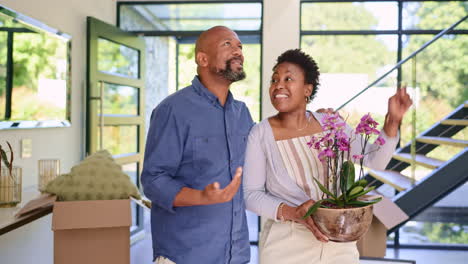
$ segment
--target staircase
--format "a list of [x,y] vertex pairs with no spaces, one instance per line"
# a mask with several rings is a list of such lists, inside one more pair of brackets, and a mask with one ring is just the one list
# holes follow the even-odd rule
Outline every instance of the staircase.
[[[391,186],[398,194],[391,199],[409,216],[408,221],[416,216],[425,209],[429,207],[441,199],[468,180],[468,140],[452,139],[455,134],[465,128],[468,124],[468,100],[443,119],[421,134],[416,139],[416,150],[415,163],[419,165],[432,170],[429,174],[422,179],[415,182],[407,176],[400,173],[412,164],[412,158],[410,152],[411,147],[410,143],[395,152],[385,171],[370,170],[365,179],[377,186],[384,184]],[[446,161],[436,159],[425,156],[440,145],[447,145],[459,147],[460,151],[450,159]],[[406,221],[387,231],[389,234],[394,231],[402,225],[406,223]]]

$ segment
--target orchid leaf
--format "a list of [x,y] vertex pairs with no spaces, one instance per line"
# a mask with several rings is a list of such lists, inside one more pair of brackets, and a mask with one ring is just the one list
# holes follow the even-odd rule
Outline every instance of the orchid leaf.
[[311,216],[312,214],[316,212],[319,207],[320,207],[322,202],[324,201],[322,200],[317,201],[313,206],[311,206],[307,212],[303,217],[303,219],[307,219],[306,218]]
[[352,188],[348,188],[348,194],[354,187],[358,186],[362,186],[363,188],[368,185],[366,184],[368,183],[367,180],[363,179],[360,180],[355,182],[351,187]]
[[359,193],[363,190],[365,189],[361,186],[357,186],[355,187],[350,191],[349,196],[352,197],[354,195]]
[[363,195],[364,195],[373,190],[377,187],[374,186],[370,186],[372,187],[367,188],[369,189],[363,190],[357,194],[353,195],[348,197],[348,201],[350,201]]
[[321,201],[327,201],[328,202],[336,205],[338,203],[337,200],[331,199],[324,199]]
[[354,163],[350,161],[346,161],[343,163],[342,170],[342,176],[346,181],[346,188],[343,192],[349,189],[354,184],[355,180],[355,170]]
[[10,152],[10,159],[8,168],[9,170],[10,176],[12,176],[13,163],[14,157],[13,150],[11,145],[8,141],[6,142],[9,148]]
[[367,187],[368,181],[364,179],[362,179],[357,182],[359,186],[365,187],[366,185]]
[[378,198],[373,200],[365,201],[360,201],[356,200],[348,202],[349,205],[351,205],[364,206],[374,204],[382,200],[382,197],[380,197]]
[[3,148],[0,148],[0,152],[1,158],[5,165],[9,168],[10,166],[10,164],[8,160],[7,155]]
[[318,185],[320,190],[326,194],[330,196],[336,200],[337,200],[337,197],[334,195],[328,190],[315,178],[314,179]]

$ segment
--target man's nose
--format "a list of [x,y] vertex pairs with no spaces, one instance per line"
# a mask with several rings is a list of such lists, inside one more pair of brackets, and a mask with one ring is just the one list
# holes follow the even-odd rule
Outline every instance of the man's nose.
[[234,47],[233,50],[233,55],[239,57],[243,57],[243,53],[241,48],[239,47]]

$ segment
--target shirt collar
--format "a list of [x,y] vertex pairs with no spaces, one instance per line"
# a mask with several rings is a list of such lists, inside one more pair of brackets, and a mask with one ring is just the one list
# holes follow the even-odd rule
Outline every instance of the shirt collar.
[[[202,84],[198,76],[195,76],[193,80],[192,81],[192,85],[196,93],[207,99],[211,103],[215,106],[217,106],[222,107],[217,97]],[[225,106],[226,107],[230,106],[234,98],[233,98],[232,94],[229,90]]]

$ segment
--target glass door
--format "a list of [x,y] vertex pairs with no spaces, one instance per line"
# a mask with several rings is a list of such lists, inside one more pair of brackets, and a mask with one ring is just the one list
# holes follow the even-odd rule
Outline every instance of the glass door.
[[[144,80],[145,50],[145,43],[143,39],[133,34],[123,31],[118,28],[91,17],[87,17],[88,32],[87,41],[87,66],[87,124],[86,151],[88,155],[100,150],[105,149],[111,153],[118,164],[122,165],[123,171],[128,174],[134,183],[140,188],[139,174],[142,167],[145,138]],[[143,228],[142,208],[132,202],[132,223],[131,231],[133,235]]]

